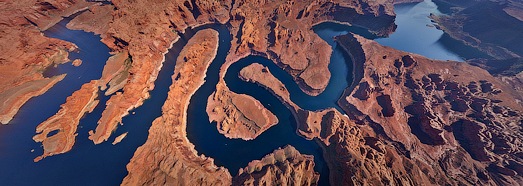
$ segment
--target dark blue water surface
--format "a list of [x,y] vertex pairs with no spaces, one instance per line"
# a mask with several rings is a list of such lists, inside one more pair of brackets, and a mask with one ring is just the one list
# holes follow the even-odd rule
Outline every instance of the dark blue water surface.
[[129,132],[128,137],[114,147],[109,141],[96,146],[88,138],[88,130],[94,130],[109,97],[100,93],[100,103],[94,111],[81,120],[76,143],[72,151],[64,154],[48,157],[37,163],[33,163],[33,159],[42,153],[41,145],[32,140],[37,125],[56,113],[67,97],[80,88],[82,84],[100,78],[104,64],[109,56],[109,49],[99,41],[100,37],[87,32],[70,30],[64,27],[68,20],[63,21],[45,32],[46,36],[67,40],[78,45],[80,51],[69,54],[71,59],[83,59],[83,64],[77,68],[68,63],[45,71],[46,77],[67,73],[67,77],[44,94],[32,99],[24,105],[9,125],[0,125],[0,185],[118,185],[127,173],[125,167],[137,148],[145,142],[151,122],[161,115],[161,108],[166,99],[179,52],[196,31],[206,28],[211,28],[220,32],[220,43],[217,54],[208,71],[205,84],[192,96],[188,111],[187,135],[199,153],[214,158],[217,165],[227,167],[233,176],[237,174],[238,169],[246,166],[249,161],[259,159],[278,148],[290,144],[304,154],[314,155],[316,165],[314,169],[320,173],[320,185],[328,184],[328,169],[323,157],[320,145],[315,141],[306,140],[296,134],[296,121],[288,109],[274,96],[266,90],[254,84],[241,81],[238,77],[238,72],[244,67],[255,62],[260,63],[270,68],[271,72],[286,85],[291,94],[291,99],[301,107],[308,110],[317,110],[332,107],[342,111],[336,103],[343,91],[352,81],[352,62],[334,41],[334,36],[353,32],[378,41],[382,44],[437,59],[461,60],[463,55],[454,53],[453,41],[441,36],[442,32],[426,25],[431,22],[426,16],[437,11],[429,0],[419,4],[396,5],[398,30],[388,38],[376,38],[363,29],[329,23],[324,23],[316,26],[312,29],[333,48],[333,52],[329,66],[332,76],[326,90],[321,94],[315,97],[303,93],[289,75],[267,58],[252,56],[242,59],[230,67],[225,77],[227,84],[232,91],[253,96],[278,117],[279,122],[254,140],[248,141],[229,139],[218,133],[215,123],[210,123],[205,110],[208,96],[214,91],[220,67],[223,63],[230,47],[231,36],[225,25],[209,25],[187,30],[169,51],[149,99],[140,107],[134,110],[135,114],[123,118],[124,125],[118,128],[110,141],[120,134]]

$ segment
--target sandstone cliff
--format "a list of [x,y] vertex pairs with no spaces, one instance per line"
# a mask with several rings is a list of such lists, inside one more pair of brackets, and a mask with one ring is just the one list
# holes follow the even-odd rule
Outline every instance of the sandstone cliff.
[[355,68],[354,84],[346,90],[339,103],[348,115],[344,115],[332,108],[319,111],[303,111],[291,101],[284,85],[276,79],[269,71],[259,64],[253,64],[243,69],[239,74],[242,79],[256,83],[268,89],[287,105],[297,118],[299,134],[309,139],[317,138],[323,142],[326,160],[329,164],[331,185],[352,185],[369,184],[373,185],[392,184],[415,185],[434,184],[438,185],[451,184],[487,184],[512,185],[522,182],[518,172],[522,162],[518,154],[522,149],[520,140],[521,136],[522,109],[521,94],[483,70],[464,63],[437,61],[385,47],[356,35],[346,35],[335,38],[351,55]]
[[313,157],[309,155],[301,155],[293,146],[286,146],[282,149],[277,149],[272,153],[267,155],[260,160],[251,161],[248,166],[240,170],[237,176],[233,178],[232,185],[279,185],[283,186],[290,185],[317,185],[320,174],[314,172],[314,164]]

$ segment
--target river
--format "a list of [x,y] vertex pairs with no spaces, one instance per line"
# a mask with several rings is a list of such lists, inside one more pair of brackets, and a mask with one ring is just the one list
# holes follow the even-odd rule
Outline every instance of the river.
[[68,18],[45,32],[46,36],[57,38],[73,42],[79,46],[79,52],[71,52],[70,59],[83,59],[83,64],[76,68],[69,63],[47,70],[45,75],[49,76],[67,73],[67,77],[44,94],[32,99],[23,106],[10,124],[0,126],[0,183],[6,185],[118,185],[127,173],[126,166],[136,149],[146,141],[149,128],[153,120],[161,115],[161,107],[166,99],[178,54],[191,36],[198,30],[211,27],[220,33],[220,43],[217,56],[208,70],[206,82],[191,99],[188,112],[188,138],[194,144],[197,151],[215,159],[216,164],[228,168],[234,177],[240,167],[245,167],[249,161],[261,158],[279,147],[291,144],[304,154],[315,155],[315,170],[320,172],[320,185],[328,184],[328,169],[323,159],[321,149],[315,141],[309,141],[297,135],[295,120],[288,109],[275,97],[264,89],[254,84],[241,81],[238,77],[239,70],[251,63],[257,62],[269,67],[271,72],[285,84],[291,93],[291,99],[304,109],[315,110],[333,107],[341,111],[336,102],[344,90],[351,82],[352,63],[332,38],[337,35],[354,32],[376,40],[381,44],[436,59],[461,61],[465,58],[449,49],[454,44],[446,38],[441,31],[429,26],[430,20],[427,16],[431,13],[438,13],[435,5],[429,1],[416,4],[395,5],[398,29],[389,38],[375,38],[361,29],[330,23],[319,24],[313,30],[333,48],[329,69],[332,75],[329,84],[324,92],[316,97],[312,97],[302,92],[290,76],[267,59],[261,57],[249,56],[232,65],[226,75],[225,80],[232,91],[252,95],[278,116],[279,122],[254,140],[248,141],[227,139],[217,131],[215,123],[209,123],[205,110],[207,97],[212,93],[218,79],[218,71],[229,49],[231,37],[226,27],[222,25],[209,25],[190,30],[183,34],[166,55],[166,60],[160,72],[150,99],[146,100],[142,106],[134,110],[135,114],[129,115],[123,119],[124,126],[119,126],[110,141],[120,134],[129,132],[128,136],[120,143],[114,146],[109,142],[95,145],[87,138],[89,129],[93,131],[109,97],[100,93],[100,102],[94,111],[81,120],[76,144],[70,152],[46,158],[38,163],[33,163],[33,158],[43,153],[40,145],[32,140],[37,125],[56,113],[67,97],[80,88],[82,84],[100,78],[104,63],[109,56],[109,49],[99,41],[101,37],[81,31],[75,31],[65,28]]

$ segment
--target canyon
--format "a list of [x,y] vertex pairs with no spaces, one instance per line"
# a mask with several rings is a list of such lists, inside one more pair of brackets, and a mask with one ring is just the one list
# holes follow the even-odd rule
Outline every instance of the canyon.
[[[521,25],[520,4],[516,1],[481,1],[456,4],[442,0],[434,0],[447,15],[430,15],[438,27],[449,37],[486,54],[488,58],[468,59],[464,62],[436,60],[389,47],[354,33],[336,36],[333,43],[315,32],[315,27],[326,23],[364,29],[374,37],[387,37],[396,30],[394,4],[415,3],[419,0],[339,1],[317,0],[295,1],[175,1],[119,0],[96,2],[76,1],[25,1],[1,3],[0,15],[10,15],[0,19],[0,80],[0,122],[7,125],[35,99],[69,78],[59,67],[82,69],[94,62],[104,67],[102,71],[72,90],[56,109],[50,108],[36,127],[36,134],[31,138],[41,147],[30,149],[42,154],[32,160],[39,166],[63,166],[55,160],[77,156],[88,142],[91,149],[125,148],[132,153],[123,158],[127,169],[120,179],[122,185],[275,185],[487,185],[516,185],[523,182],[522,136],[523,108],[523,78],[517,31]],[[257,152],[237,171],[227,162],[199,150],[201,136],[193,136],[189,126],[197,124],[190,118],[193,102],[202,102],[205,113],[212,129],[229,140],[231,148],[217,149],[238,158],[240,150],[231,146],[238,141],[253,141],[265,139],[283,124],[290,124],[296,136],[311,141],[310,149],[318,148],[319,153],[313,155],[299,142]],[[52,38],[54,25],[66,25],[67,29],[90,32],[108,48],[111,57],[95,61],[69,57],[88,50],[68,41]],[[332,60],[335,50],[341,51],[350,70],[347,79],[349,84],[333,103],[318,104],[313,109],[303,100],[293,99],[297,91],[313,98],[327,92],[332,81]],[[254,84],[268,91],[259,94],[239,93],[238,83],[230,80],[230,74],[247,84]],[[292,118],[281,118],[274,105],[267,104],[259,95],[277,98],[290,112]],[[147,132],[138,133],[128,130],[141,124],[130,120],[144,117],[152,120],[139,120]],[[212,91],[202,99],[197,93],[210,80]],[[500,30],[475,29],[480,25],[488,25],[497,19]],[[156,95],[152,90],[159,89],[167,94],[165,100],[150,102]],[[157,113],[140,112],[155,106],[162,110]],[[162,79],[161,71],[169,71],[169,81]],[[217,71],[217,77],[207,77],[209,71]],[[226,41],[226,52],[218,52]],[[0,128],[2,135],[13,131]],[[141,134],[146,137],[136,142],[135,138]],[[253,60],[263,58],[271,63]],[[321,166],[326,163],[328,170],[324,171]],[[173,62],[174,69],[165,68]],[[138,145],[129,147],[128,141]],[[500,12],[501,17],[491,17]],[[281,74],[290,76],[286,80]]]

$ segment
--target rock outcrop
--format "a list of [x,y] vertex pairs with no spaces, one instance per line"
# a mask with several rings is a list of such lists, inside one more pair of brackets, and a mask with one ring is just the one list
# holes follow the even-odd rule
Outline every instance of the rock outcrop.
[[516,184],[522,181],[517,172],[522,161],[517,154],[523,149],[518,139],[522,138],[520,124],[523,120],[522,112],[521,95],[485,71],[465,63],[437,61],[382,46],[375,42],[356,35],[345,35],[336,38],[339,43],[351,56],[355,67],[354,84],[346,90],[339,103],[348,115],[344,115],[332,108],[318,111],[303,111],[291,101],[284,85],[278,80],[262,65],[253,64],[241,70],[240,77],[244,80],[256,83],[268,89],[287,105],[297,119],[298,133],[308,139],[317,138],[324,143],[325,158],[329,166],[331,183],[335,185],[386,184],[413,184],[417,185],[430,184],[442,185],[447,184]]
[[73,19],[66,25],[68,29],[77,30],[82,30],[88,32],[92,32],[98,35],[106,33],[108,31],[110,22],[113,20],[112,13],[115,7],[109,4],[104,5],[98,5],[92,6],[86,11],[77,16]]
[[107,101],[105,109],[98,123],[97,129],[91,133],[90,138],[96,144],[107,141],[111,134],[121,122],[123,117],[129,114],[129,111],[142,105],[144,100],[149,97],[149,91],[154,88],[154,83],[162,66],[167,51],[178,38],[178,32],[183,32],[186,28],[211,23],[226,23],[229,18],[230,1],[150,1],[146,0],[130,1],[116,0],[112,2],[116,10],[112,14],[114,19],[110,22],[108,31],[101,36],[104,43],[115,52],[119,52],[128,51],[130,58],[129,76],[123,86],[122,91],[115,94]]
[[119,143],[127,136],[128,132],[126,132],[116,137],[112,143],[112,145],[115,145]]
[[209,96],[206,111],[209,116],[209,121],[217,121],[217,128],[219,132],[229,138],[240,138],[244,140],[250,140],[254,139],[268,129],[278,123],[278,118],[261,104],[258,100],[248,95],[235,93],[231,91],[223,84],[218,84],[215,92]]
[[48,67],[70,61],[68,60],[68,52],[76,49],[75,45],[71,43],[43,36],[40,30],[45,30],[58,22],[62,20],[62,16],[67,16],[84,9],[94,4],[83,1],[71,0],[43,1],[28,0],[24,1],[6,1],[0,2],[1,8],[0,15],[0,77],[0,123],[7,124],[14,116],[20,107],[31,98],[43,94],[55,84],[64,78],[60,76],[49,78],[44,78],[42,73]]
[[320,131],[319,125],[307,125],[307,120],[313,115],[317,115],[313,113],[315,112],[308,111],[301,108],[290,99],[290,93],[287,89],[286,86],[271,73],[268,68],[258,63],[254,63],[247,66],[240,71],[239,76],[242,80],[249,82],[255,83],[263,87],[268,90],[280,100],[288,108],[297,120],[297,125],[298,129],[296,133],[310,140],[314,138]]
[[[117,53],[112,56],[107,60],[102,73],[102,77],[100,79],[102,87],[102,90],[105,90],[105,95],[110,95],[123,88],[126,84],[129,78],[130,74],[129,70],[131,66],[131,60],[129,55],[127,51],[123,51],[118,53]],[[106,87],[109,86],[109,88]]]
[[[385,166],[391,164],[390,158],[403,162],[405,170],[410,171],[421,170],[416,174],[395,175],[382,177],[380,183],[398,183],[398,176],[419,184],[493,184],[510,185],[521,183],[522,177],[517,174],[518,168],[523,162],[518,155],[523,149],[520,140],[522,136],[520,123],[523,121],[521,95],[505,83],[494,77],[484,70],[464,63],[430,60],[418,55],[401,52],[355,35],[337,36],[337,41],[351,56],[355,69],[355,76],[353,84],[338,102],[349,116],[351,122],[357,123],[365,141],[369,139],[385,144],[382,151],[385,159]],[[363,180],[366,175],[358,175],[355,180]],[[390,96],[389,99],[379,100],[381,96]],[[430,162],[439,162],[439,164],[430,164]]]
[[339,22],[345,24],[361,26],[367,28],[378,35],[388,35],[395,29],[393,8],[391,1],[334,1],[308,0],[306,1],[273,1],[269,2],[261,1],[236,1],[231,12],[230,29],[233,36],[232,46],[226,61],[233,62],[249,55],[260,55],[270,59],[293,76],[295,80],[303,91],[311,95],[319,95],[326,87],[330,78],[328,67],[332,50],[329,45],[313,32],[312,26],[324,22]]
[[186,46],[182,50],[177,60],[174,74],[172,77],[173,81],[166,101],[162,108],[162,116],[154,120],[149,132],[148,139],[145,144],[138,148],[127,167],[129,173],[124,179],[122,185],[231,185],[231,176],[226,169],[214,165],[212,158],[198,155],[194,147],[188,140],[186,136],[187,109],[189,104],[190,98],[203,83],[207,69],[214,58],[216,54],[218,45],[218,33],[213,30],[209,29],[199,31],[191,38]]
[[264,157],[260,160],[251,161],[248,166],[240,170],[237,176],[233,178],[232,185],[283,185],[281,186],[290,185],[317,185],[320,175],[314,171],[314,165],[313,156],[300,154],[294,147],[287,145],[283,149],[279,148],[272,153]]
[[94,80],[85,84],[81,88],[66,99],[66,103],[62,104],[60,109],[56,114],[37,126],[36,130],[37,134],[33,138],[34,141],[42,143],[44,150],[43,155],[37,157],[33,161],[37,162],[48,156],[65,153],[71,150],[76,140],[75,139],[77,135],[76,131],[81,118],[87,113],[92,112],[98,103],[97,97],[98,97],[98,80]]

